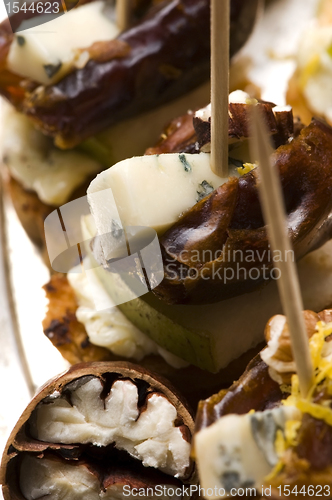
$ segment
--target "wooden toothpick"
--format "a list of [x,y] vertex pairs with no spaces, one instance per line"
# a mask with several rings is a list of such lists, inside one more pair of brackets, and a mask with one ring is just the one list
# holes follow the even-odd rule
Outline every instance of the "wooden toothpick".
[[132,0],[116,0],[116,15],[117,25],[120,31],[123,31],[129,27],[131,23],[132,13]]
[[272,149],[266,127],[262,117],[257,107],[252,106],[252,130],[251,147],[254,159],[258,161],[259,184],[258,184],[263,213],[267,228],[272,250],[281,252],[281,261],[275,263],[280,272],[280,276],[277,282],[282,305],[289,329],[293,354],[299,380],[300,389],[302,397],[306,397],[313,383],[313,368],[309,348],[309,344],[303,314],[303,304],[297,272],[286,223],[286,214],[280,179],[276,169],[272,168],[271,159]]
[[230,0],[211,0],[211,167],[214,173],[222,177],[228,177],[228,106],[229,84],[229,47],[230,25]]

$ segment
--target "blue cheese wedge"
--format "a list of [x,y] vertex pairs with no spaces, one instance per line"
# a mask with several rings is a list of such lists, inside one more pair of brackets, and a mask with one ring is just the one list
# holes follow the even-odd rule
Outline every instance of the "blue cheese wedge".
[[[50,21],[46,22],[50,15],[45,14],[45,24],[39,25],[37,30],[35,27],[29,28],[22,23],[20,30],[15,36],[10,48],[7,60],[8,69],[14,73],[45,85],[54,84],[64,76],[77,61],[80,65],[78,49],[87,48],[95,42],[114,39],[119,31],[114,22],[107,18],[103,12],[104,2],[97,1],[84,5]],[[90,59],[86,51],[86,62]]]
[[[108,234],[112,235],[112,225],[114,220],[124,228],[131,227],[148,227],[153,229],[160,235],[172,225],[184,211],[190,208],[216,188],[229,179],[219,177],[212,172],[210,164],[210,154],[205,153],[195,154],[166,154],[135,157],[122,161],[100,174],[93,180],[88,189],[88,199],[99,235]],[[229,175],[239,175],[235,168],[231,166]],[[114,240],[114,249],[119,244]],[[111,259],[110,248],[107,257]]]
[[294,407],[281,407],[270,411],[251,413],[244,415],[226,415],[210,426],[202,430],[195,435],[195,456],[199,471],[200,481],[206,498],[213,499],[235,496],[237,490],[241,488],[261,488],[264,478],[269,474],[279,461],[278,451],[276,445],[277,431],[284,433],[287,420],[300,420],[301,412]]
[[5,163],[13,177],[22,184],[25,189],[35,191],[43,202],[50,205],[60,205],[66,202],[73,191],[88,177],[98,173],[102,168],[101,164],[85,154],[78,151],[63,151],[53,146],[52,141],[34,128],[28,118],[16,111],[10,106],[6,104],[4,112],[2,139],[2,154]]

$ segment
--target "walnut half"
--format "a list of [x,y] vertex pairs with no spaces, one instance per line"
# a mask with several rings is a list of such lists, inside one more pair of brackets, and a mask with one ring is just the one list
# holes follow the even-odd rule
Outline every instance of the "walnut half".
[[[271,378],[280,384],[289,384],[291,381],[291,377],[296,371],[296,366],[293,358],[290,335],[285,315],[274,315],[269,321],[266,326],[264,334],[267,342],[267,347],[261,353],[261,358],[269,367],[269,374]],[[307,310],[303,312],[308,338],[309,340],[317,330],[316,328],[318,321],[330,322],[332,319],[332,310],[325,310],[317,314],[317,313]]]
[[51,500],[75,500],[79,498],[90,500],[113,498],[122,499],[135,487],[151,497],[158,496],[155,487],[165,487],[164,499],[173,496],[172,491],[197,482],[193,461],[190,457],[190,443],[194,428],[193,418],[185,403],[167,381],[138,366],[128,363],[114,363],[100,362],[77,365],[45,385],[23,413],[7,442],[2,461],[0,479],[5,500],[34,500],[47,497]]

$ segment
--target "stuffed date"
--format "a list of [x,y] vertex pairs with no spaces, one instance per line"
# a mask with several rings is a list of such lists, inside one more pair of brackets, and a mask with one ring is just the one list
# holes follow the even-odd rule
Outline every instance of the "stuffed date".
[[[0,90],[19,110],[27,114],[45,134],[53,136],[57,145],[63,148],[72,147],[84,139],[113,124],[134,114],[145,111],[184,93],[209,78],[210,39],[209,30],[210,0],[166,0],[153,6],[138,24],[124,32],[112,41],[98,42],[86,48],[87,60],[81,69],[74,68],[57,83],[49,85],[39,85],[35,81],[27,80],[11,73],[6,66],[6,60],[13,38],[8,21],[1,24],[0,31],[1,62]],[[231,55],[235,54],[244,43],[252,29],[256,15],[258,0],[233,0],[231,7]]]
[[[332,420],[331,415],[331,352],[332,311],[328,309],[317,314],[312,311],[303,311],[315,374],[313,385],[307,397],[302,397],[299,390],[299,383],[293,358],[288,327],[285,316],[279,315],[272,317],[266,326],[265,334],[268,345],[249,365],[242,377],[227,391],[222,391],[199,404],[195,437],[195,452],[202,487],[211,487],[214,482],[216,487],[222,489],[221,497],[227,497],[232,487],[241,494],[242,488],[251,488],[264,497],[275,498],[295,498],[301,490],[304,498],[319,495],[320,487],[326,497],[330,497],[332,484],[331,479]],[[214,439],[215,444],[209,447]]]
[[[258,197],[256,169],[254,169],[238,178],[232,178],[184,213],[176,223],[162,236],[160,241],[163,254],[165,275],[164,280],[153,292],[160,298],[169,303],[205,303],[214,302],[249,292],[271,279],[275,259],[280,258],[271,251],[268,240]],[[275,168],[279,170],[285,198],[287,213],[287,223],[296,259],[299,259],[328,240],[332,234],[331,220],[332,200],[331,170],[332,166],[332,151],[331,146],[332,128],[314,119],[309,126],[302,129],[300,135],[293,137],[275,151],[272,158]]]

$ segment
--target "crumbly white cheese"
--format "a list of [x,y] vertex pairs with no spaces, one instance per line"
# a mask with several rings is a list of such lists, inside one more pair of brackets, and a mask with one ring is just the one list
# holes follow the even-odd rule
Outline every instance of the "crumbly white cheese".
[[35,500],[46,497],[50,500],[63,500],[67,499],[74,500],[100,500],[99,494],[100,486],[97,477],[89,471],[86,467],[80,466],[76,467],[63,462],[46,459],[39,459],[33,456],[26,455],[23,459],[20,470],[20,488],[24,496],[28,500]]
[[24,188],[35,191],[43,202],[52,205],[60,205],[66,202],[71,194],[87,177],[98,173],[102,169],[102,165],[88,156],[77,151],[62,151],[53,146],[52,141],[34,128],[28,118],[14,110],[11,106],[5,105],[4,110],[2,141],[2,156],[12,176],[22,184]]
[[274,106],[272,109],[273,113],[275,114],[285,112],[289,112],[293,109],[292,108],[290,105],[287,105],[283,106]]
[[[132,485],[115,484],[111,484],[104,490],[101,489],[101,485],[96,475],[92,474],[86,466],[82,465],[76,465],[45,458],[37,458],[33,456],[27,455],[23,458],[20,470],[20,488],[24,496],[28,500],[36,500],[40,498],[46,498],[49,500],[117,500],[127,499],[132,500],[137,498],[137,488],[133,490]],[[163,500],[174,497],[167,495],[167,492],[174,492],[174,485],[169,485],[165,484],[161,495],[159,490],[156,495],[148,494],[148,490],[142,487],[140,488],[141,496],[145,489],[145,497]],[[130,478],[130,468],[128,471],[128,478]],[[124,478],[119,483],[124,483]]]
[[119,31],[115,24],[103,14],[104,1],[98,1],[86,4],[74,9],[63,15],[47,22],[49,15],[44,13],[46,23],[26,29],[24,24],[20,25],[20,30],[15,36],[10,48],[7,60],[8,69],[14,73],[30,79],[45,85],[52,84],[61,79],[69,70],[78,56],[77,49],[87,48],[95,42],[111,40],[116,37]]
[[[125,228],[130,226],[154,228],[159,235],[176,222],[182,212],[190,208],[202,198],[202,188],[208,184],[212,190],[224,183],[229,179],[219,177],[212,172],[210,164],[210,154],[203,153],[193,154],[176,153],[136,157],[122,161],[100,174],[93,180],[88,189],[88,199],[93,217],[99,234],[111,234],[113,220],[115,220]],[[237,175],[234,168],[230,171],[230,175]],[[102,191],[109,190],[109,195]],[[100,196],[95,195],[100,192]]]
[[232,489],[237,490],[241,488],[260,488],[264,479],[278,462],[279,457],[275,448],[276,434],[278,429],[284,431],[287,420],[300,420],[301,412],[293,407],[281,407],[273,410],[242,415],[229,414],[223,417],[210,426],[202,430],[195,435],[195,456],[198,467],[201,485],[206,492],[212,492],[205,497],[212,499],[229,496]]
[[199,118],[204,121],[208,121],[211,117],[211,103],[205,107],[200,109],[195,112],[195,117]]
[[[91,343],[96,345],[105,347],[115,354],[127,358],[131,358],[139,361],[145,356],[152,354],[159,354],[172,366],[176,368],[187,366],[187,363],[176,356],[161,348],[145,334],[135,327],[115,305],[111,297],[106,291],[93,270],[88,270],[83,274],[80,266],[68,273],[67,277],[75,293],[79,306],[76,312],[77,319],[84,325]],[[88,257],[86,257],[86,268],[89,268]]]
[[119,449],[126,450],[129,454],[138,459],[146,466],[157,468],[166,473],[177,477],[183,475],[189,465],[190,444],[184,439],[180,428],[176,427],[177,412],[174,406],[161,394],[153,393],[147,396],[145,409],[140,412],[138,408],[138,389],[132,382],[119,380],[114,383],[109,394],[104,401],[100,396],[103,388],[99,378],[93,377],[77,388],[73,387],[71,394],[71,404],[64,398],[59,398],[45,404],[41,403],[36,410],[35,421],[31,428],[31,432],[34,437],[42,441],[68,444],[73,443],[91,443],[98,446],[106,446],[112,443]]
[[[237,90],[232,92],[229,94],[229,103],[235,103],[246,104],[250,98],[249,94],[241,90]],[[208,121],[211,117],[211,103],[205,107],[198,110],[195,114],[196,117],[199,118],[204,121]]]
[[250,99],[250,98],[249,94],[241,90],[236,90],[229,94],[229,103],[234,103],[247,104]]
[[309,27],[306,30],[300,41],[299,49],[297,58],[300,82],[300,86],[309,106],[313,112],[322,116],[332,125],[332,26],[321,26],[317,21]]

